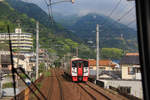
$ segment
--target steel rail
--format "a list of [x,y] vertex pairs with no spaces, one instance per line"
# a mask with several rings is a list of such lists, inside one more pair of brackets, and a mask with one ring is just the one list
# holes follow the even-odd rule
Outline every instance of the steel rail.
[[[51,100],[53,89],[53,75],[50,79],[51,86],[49,87],[47,96],[47,100],[51,99],[49,100]],[[52,76],[53,74],[53,70],[51,70]],[[50,92],[50,90],[51,90],[51,91]]]
[[77,85],[83,89],[93,100],[97,100],[95,96],[94,96],[89,92],[79,83]]
[[102,92],[101,92],[89,85],[90,84],[85,83],[86,85],[92,89],[106,98],[106,99],[111,100],[111,98],[110,98]]
[[60,100],[64,100],[63,89],[62,90],[62,85],[59,78],[58,79],[58,74],[57,76],[56,72],[54,68],[55,75],[56,73],[56,78],[58,82],[60,91]]

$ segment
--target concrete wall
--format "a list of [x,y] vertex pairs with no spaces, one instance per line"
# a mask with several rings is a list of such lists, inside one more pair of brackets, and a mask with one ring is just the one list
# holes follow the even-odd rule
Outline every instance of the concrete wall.
[[122,67],[122,79],[137,79],[141,80],[141,73],[140,72],[136,72],[133,74],[129,74],[128,72],[128,68],[135,68],[135,70],[139,69],[141,67],[138,65],[122,65],[121,69]]
[[[134,79],[135,78],[135,74],[133,75],[129,75],[128,73],[128,69],[129,65],[122,65],[122,79]],[[131,67],[131,66],[130,65],[130,67]]]
[[135,96],[142,99],[143,97],[142,82],[140,81],[133,81],[129,80],[131,81],[127,80],[99,80],[103,82],[104,82],[104,86],[105,88],[109,88],[109,86],[111,86],[117,88],[121,86],[124,87],[131,87],[131,95]]

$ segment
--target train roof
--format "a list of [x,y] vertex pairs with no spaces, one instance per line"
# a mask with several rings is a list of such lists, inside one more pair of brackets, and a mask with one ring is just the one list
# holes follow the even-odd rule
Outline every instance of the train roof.
[[70,60],[72,61],[79,60],[89,61],[88,60],[76,57],[74,57]]

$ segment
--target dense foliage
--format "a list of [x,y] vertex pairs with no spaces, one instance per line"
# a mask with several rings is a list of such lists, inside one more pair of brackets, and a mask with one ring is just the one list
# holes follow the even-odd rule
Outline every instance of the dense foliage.
[[[43,21],[41,24],[40,22],[40,41],[39,39],[40,44],[40,48],[44,48],[48,50],[50,54],[53,54],[57,56],[57,60],[62,58],[65,54],[70,53],[73,55],[75,54],[75,50],[78,46],[79,50],[79,57],[89,58],[87,57],[91,56],[89,57],[95,58],[95,56],[93,56],[94,52],[95,51],[91,49],[80,41],[74,41],[71,37],[75,38],[77,40],[79,39],[75,36],[67,35],[69,31],[65,30],[62,26],[56,23],[55,22],[53,27],[46,26]],[[29,12],[22,13],[21,11],[19,12],[17,8],[13,8],[6,2],[1,2],[0,5],[0,13],[1,11],[0,18],[0,33],[6,32],[7,34],[7,25],[12,26],[11,28],[11,32],[14,32],[15,29],[18,25],[18,23],[21,23],[21,26],[24,32],[28,32],[33,33],[34,41],[34,46],[33,50],[35,50],[35,36],[36,30],[35,32],[36,26],[36,20],[40,21],[42,22],[42,20],[39,20],[39,18],[36,19],[34,14],[33,18],[31,13],[30,17],[28,14]],[[34,9],[33,10],[31,5],[29,6],[30,10],[29,11],[33,12],[38,10],[38,13],[44,12],[39,7],[33,4],[32,3]],[[15,6],[19,6],[20,7],[19,5],[15,5]],[[28,9],[28,6],[25,8]],[[12,0],[8,0],[10,1]],[[23,1],[22,3],[24,3]],[[48,16],[47,14],[46,16]],[[57,34],[54,34],[55,33]]]
[[[95,43],[92,45],[95,45],[96,31],[96,24],[99,24],[100,26],[100,48],[118,48],[134,52],[138,50],[137,41],[137,35],[135,30],[117,22],[112,19],[102,15],[95,14],[91,13],[93,14],[88,14],[84,16],[80,17],[75,17],[70,15],[70,19],[67,17],[61,16],[57,16],[57,21],[61,23],[69,29],[73,31],[72,32],[83,39],[86,44],[88,41],[92,41]],[[70,22],[70,26],[68,23],[65,22],[69,21]],[[104,23],[106,24],[103,24],[105,20],[108,20]],[[62,18],[63,20],[61,20]],[[64,20],[64,22],[62,21]]]
[[[7,25],[10,25],[11,31],[12,32],[14,32],[15,26],[16,28],[19,21],[24,32],[29,32],[33,33],[34,41],[34,46],[33,50],[35,50],[35,33],[36,21],[40,21],[40,48],[44,48],[47,49],[50,55],[54,56],[52,60],[56,59],[55,60],[55,65],[60,65],[60,61],[63,56],[68,54],[68,52],[72,56],[76,55],[76,51],[78,47],[79,55],[79,57],[88,59],[89,58],[94,59],[96,54],[95,49],[95,29],[97,22],[101,22],[99,23],[100,25],[102,21],[108,17],[106,17],[92,14],[90,16],[90,14],[79,19],[76,23],[74,21],[70,29],[74,30],[76,32],[73,34],[80,36],[85,42],[86,43],[91,40],[93,43],[86,45],[80,40],[69,31],[59,24],[55,23],[52,26],[49,20],[48,16],[42,9],[35,5],[20,1],[14,0],[14,4],[11,0],[7,0],[7,2],[1,2],[0,5],[0,32],[7,32]],[[137,49],[136,36],[135,31],[122,25],[118,23],[108,29],[109,24],[113,22],[110,18],[107,24],[101,27],[105,30],[104,31],[100,31],[100,44],[101,50],[100,54],[103,59],[120,59],[124,53],[124,51],[136,51]],[[117,31],[113,30],[113,28],[115,28],[118,27],[126,29],[124,32],[123,30]],[[124,38],[121,38],[121,33],[123,33]],[[2,43],[1,45],[5,47]],[[25,7],[25,9],[22,8]],[[95,16],[97,17],[92,17]],[[90,48],[88,47],[91,46]]]
[[121,58],[124,54],[123,50],[122,49],[114,48],[102,48],[101,50],[101,54],[100,52],[102,58],[105,59],[117,60]]

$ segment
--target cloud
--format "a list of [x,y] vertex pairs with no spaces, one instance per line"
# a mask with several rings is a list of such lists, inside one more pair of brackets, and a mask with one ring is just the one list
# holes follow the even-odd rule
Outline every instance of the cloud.
[[[75,14],[81,16],[83,16],[89,13],[93,13],[102,14],[106,16],[108,16],[112,10],[120,0],[75,0],[75,3],[73,4],[70,2],[66,2],[57,4],[52,6],[53,10],[53,12],[62,13],[60,14],[66,15],[70,15]],[[111,17],[111,18],[116,20],[126,12],[132,7],[136,5],[135,4],[134,1],[130,1],[130,2],[125,0],[121,0],[121,3],[120,4]],[[45,3],[44,0],[23,0],[26,1],[31,2],[36,4],[40,6],[40,7],[46,11],[47,11],[47,8]],[[130,20],[135,18],[135,10],[133,10],[133,11],[129,13],[129,15],[122,20],[120,21],[125,24],[126,24],[130,22],[130,21],[132,21]],[[52,2],[63,1],[61,0],[52,0]],[[48,0],[47,1],[48,3]]]

